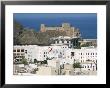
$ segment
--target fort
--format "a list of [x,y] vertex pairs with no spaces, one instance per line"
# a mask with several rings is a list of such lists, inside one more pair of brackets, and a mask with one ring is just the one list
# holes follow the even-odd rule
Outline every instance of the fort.
[[55,27],[51,26],[46,26],[45,24],[41,24],[40,32],[44,32],[51,31],[51,32],[56,31],[61,32],[65,32],[66,36],[73,37],[80,37],[81,35],[79,29],[71,26],[69,23],[62,23],[62,25],[60,26],[53,26]]

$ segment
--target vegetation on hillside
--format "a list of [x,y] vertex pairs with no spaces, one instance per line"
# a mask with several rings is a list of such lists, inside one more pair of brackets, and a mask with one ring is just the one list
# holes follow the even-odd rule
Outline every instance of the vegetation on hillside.
[[62,32],[57,31],[53,31],[39,32],[34,31],[36,30],[25,28],[19,23],[15,21],[14,22],[14,45],[37,45],[35,44],[40,45],[49,45],[52,41],[51,42],[50,38],[55,37],[62,36],[66,35],[66,33],[61,31]]

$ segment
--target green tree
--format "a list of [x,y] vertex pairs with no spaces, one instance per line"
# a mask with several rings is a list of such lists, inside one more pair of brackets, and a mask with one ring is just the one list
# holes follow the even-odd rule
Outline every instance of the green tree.
[[77,62],[73,64],[73,68],[81,68],[81,64],[78,62]]
[[38,68],[34,68],[33,71],[31,71],[32,74],[36,74],[36,71],[38,71]]
[[22,64],[27,65],[28,65],[27,59],[23,57],[21,61]]
[[44,60],[43,63],[46,64],[47,64],[47,60]]
[[50,60],[49,56],[48,58],[47,56],[46,60]]
[[83,47],[89,47],[90,45],[90,43],[88,42],[80,46]]

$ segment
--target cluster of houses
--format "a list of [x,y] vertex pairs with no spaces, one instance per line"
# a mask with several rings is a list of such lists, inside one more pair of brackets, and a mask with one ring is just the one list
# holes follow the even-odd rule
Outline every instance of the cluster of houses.
[[[14,68],[14,74],[19,75],[19,74],[26,75],[24,74],[33,75],[31,74],[38,75],[78,75],[76,74],[85,75],[96,74],[97,70],[97,43],[96,39],[83,39],[78,36],[71,37],[69,36],[61,36],[52,38],[50,39],[53,41],[51,45],[49,46],[30,45],[14,45],[13,56]],[[23,64],[23,60],[24,58],[27,62],[27,65]],[[87,46],[82,46],[82,45],[86,45]],[[77,65],[80,65],[79,68]],[[76,68],[74,65],[76,64]]]

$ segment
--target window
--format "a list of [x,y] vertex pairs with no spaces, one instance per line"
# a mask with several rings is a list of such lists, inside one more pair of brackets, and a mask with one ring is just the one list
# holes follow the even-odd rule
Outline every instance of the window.
[[21,53],[21,55],[25,55],[23,54]]
[[82,56],[82,53],[81,54]]
[[13,52],[16,52],[16,50],[13,50]]
[[17,55],[20,55],[18,52]]
[[16,53],[12,54],[15,56],[16,56]]
[[89,69],[89,66],[88,67]]
[[69,43],[69,41],[66,42]]
[[71,52],[71,56],[74,56],[74,52]]
[[97,59],[96,62],[97,64]]
[[21,49],[21,52],[24,52],[24,49]]
[[27,54],[27,50],[25,50],[26,55]]
[[89,53],[88,54],[89,56]]
[[56,69],[55,72],[57,73]]
[[17,49],[17,52],[20,52],[20,49]]
[[63,39],[62,42],[63,43],[64,43]]

